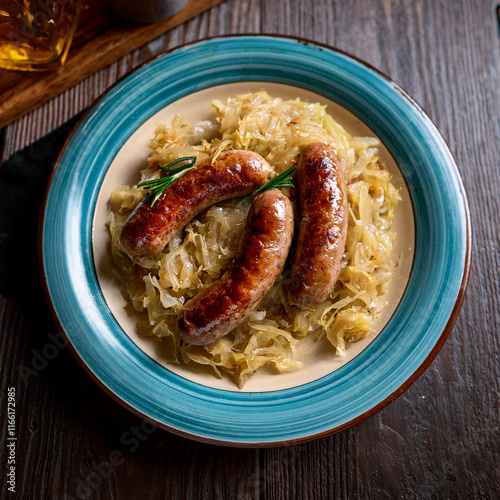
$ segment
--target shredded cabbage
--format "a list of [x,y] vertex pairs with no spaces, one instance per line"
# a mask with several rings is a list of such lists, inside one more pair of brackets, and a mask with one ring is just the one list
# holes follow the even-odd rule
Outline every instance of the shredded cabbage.
[[218,132],[212,123],[185,124],[178,115],[168,127],[161,125],[156,130],[150,146],[153,151],[138,182],[159,176],[158,164],[167,164],[182,156],[196,156],[200,159],[213,157],[228,149],[248,149],[262,154],[278,174],[294,164],[302,146],[320,140],[336,149],[348,184],[349,219],[346,247],[339,279],[329,298],[313,310],[300,310],[286,303],[281,276],[255,311],[230,334],[207,346],[193,346],[182,342],[176,332],[176,318],[184,303],[222,276],[234,257],[245,225],[250,203],[236,207],[237,200],[224,201],[207,209],[170,240],[162,252],[141,266],[133,264],[114,244],[120,229],[130,213],[145,196],[146,191],[136,186],[119,186],[110,197],[113,207],[109,222],[113,243],[113,260],[124,276],[127,295],[136,310],[143,313],[145,319],[138,324],[140,334],[154,336],[170,344],[173,363],[195,363],[210,366],[219,378],[224,373],[234,377],[240,388],[251,373],[270,363],[279,373],[302,366],[296,355],[297,344],[307,335],[313,335],[320,341],[329,341],[342,356],[349,344],[370,334],[374,320],[385,306],[384,295],[396,264],[392,254],[395,237],[391,227],[400,195],[391,182],[391,176],[378,159],[378,138],[352,137],[326,112],[326,106],[294,100],[284,101],[262,92],[241,95],[212,103],[217,110]]

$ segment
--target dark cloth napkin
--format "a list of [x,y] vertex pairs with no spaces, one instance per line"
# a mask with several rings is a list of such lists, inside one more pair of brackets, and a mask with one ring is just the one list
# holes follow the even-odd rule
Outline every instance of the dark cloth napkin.
[[38,265],[38,227],[40,210],[49,178],[59,153],[71,131],[79,119],[78,115],[49,134],[14,154],[0,166],[0,294],[19,298],[22,294],[25,299],[33,295],[41,293],[41,283]]

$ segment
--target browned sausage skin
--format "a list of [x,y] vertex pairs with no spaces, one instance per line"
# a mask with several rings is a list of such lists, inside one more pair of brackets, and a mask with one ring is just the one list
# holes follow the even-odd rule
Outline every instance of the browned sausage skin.
[[245,319],[256,307],[273,285],[283,268],[291,243],[293,232],[293,210],[289,199],[278,190],[269,190],[256,197],[252,204],[238,254],[227,271],[219,280],[187,302],[179,314],[177,322],[179,335],[190,344],[203,345],[211,343],[228,333]]
[[300,212],[300,223],[292,268],[286,280],[289,302],[303,309],[312,308],[326,300],[333,289],[340,273],[341,263],[346,241],[348,217],[347,198],[344,176],[336,154],[328,145],[321,143],[315,143],[305,146],[300,155],[297,170],[297,183],[299,192]]
[[168,188],[164,192],[155,204],[151,207],[151,197],[147,197],[128,218],[119,233],[118,247],[123,251],[135,262],[140,264],[153,257],[165,247],[171,237],[199,213],[213,204],[229,198],[248,195],[268,181],[271,173],[271,167],[259,154],[248,151],[231,151],[220,154],[214,162],[207,160],[196,165],[196,169],[188,171]]

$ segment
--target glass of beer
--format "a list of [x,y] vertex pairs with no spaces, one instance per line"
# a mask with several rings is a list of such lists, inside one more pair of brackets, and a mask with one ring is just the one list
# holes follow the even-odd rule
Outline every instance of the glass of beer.
[[30,71],[41,71],[59,68],[65,62],[73,37],[83,2],[82,0],[0,0],[0,68]]

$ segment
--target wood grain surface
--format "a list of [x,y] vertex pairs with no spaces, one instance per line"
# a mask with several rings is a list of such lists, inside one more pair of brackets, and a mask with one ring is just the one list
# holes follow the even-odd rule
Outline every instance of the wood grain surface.
[[[474,239],[471,279],[466,299],[452,334],[431,367],[399,399],[368,420],[338,434],[309,443],[284,448],[252,450],[226,448],[197,443],[159,430],[131,439],[141,423],[95,386],[65,349],[26,382],[20,375],[20,366],[29,366],[55,333],[46,305],[8,296],[0,298],[0,361],[2,368],[2,422],[6,422],[6,387],[16,386],[18,411],[18,499],[94,498],[99,499],[382,499],[500,499],[500,240],[499,225],[500,201],[500,41],[495,2],[462,0],[345,0],[228,0],[103,69],[2,130],[2,158],[49,132],[87,106],[126,72],[163,50],[209,36],[233,33],[269,33],[299,36],[338,47],[374,65],[406,89],[433,119],[454,153],[469,196]],[[5,448],[2,444],[2,470],[5,470]],[[5,444],[5,423],[0,433]],[[9,498],[3,483],[2,494]]]
[[0,128],[58,95],[90,75],[116,61],[116,60],[203,11],[221,2],[223,0],[191,0],[176,14],[161,22],[150,25],[136,25],[122,20],[101,0],[85,0],[84,5],[66,64],[56,71],[37,73],[0,70]]

